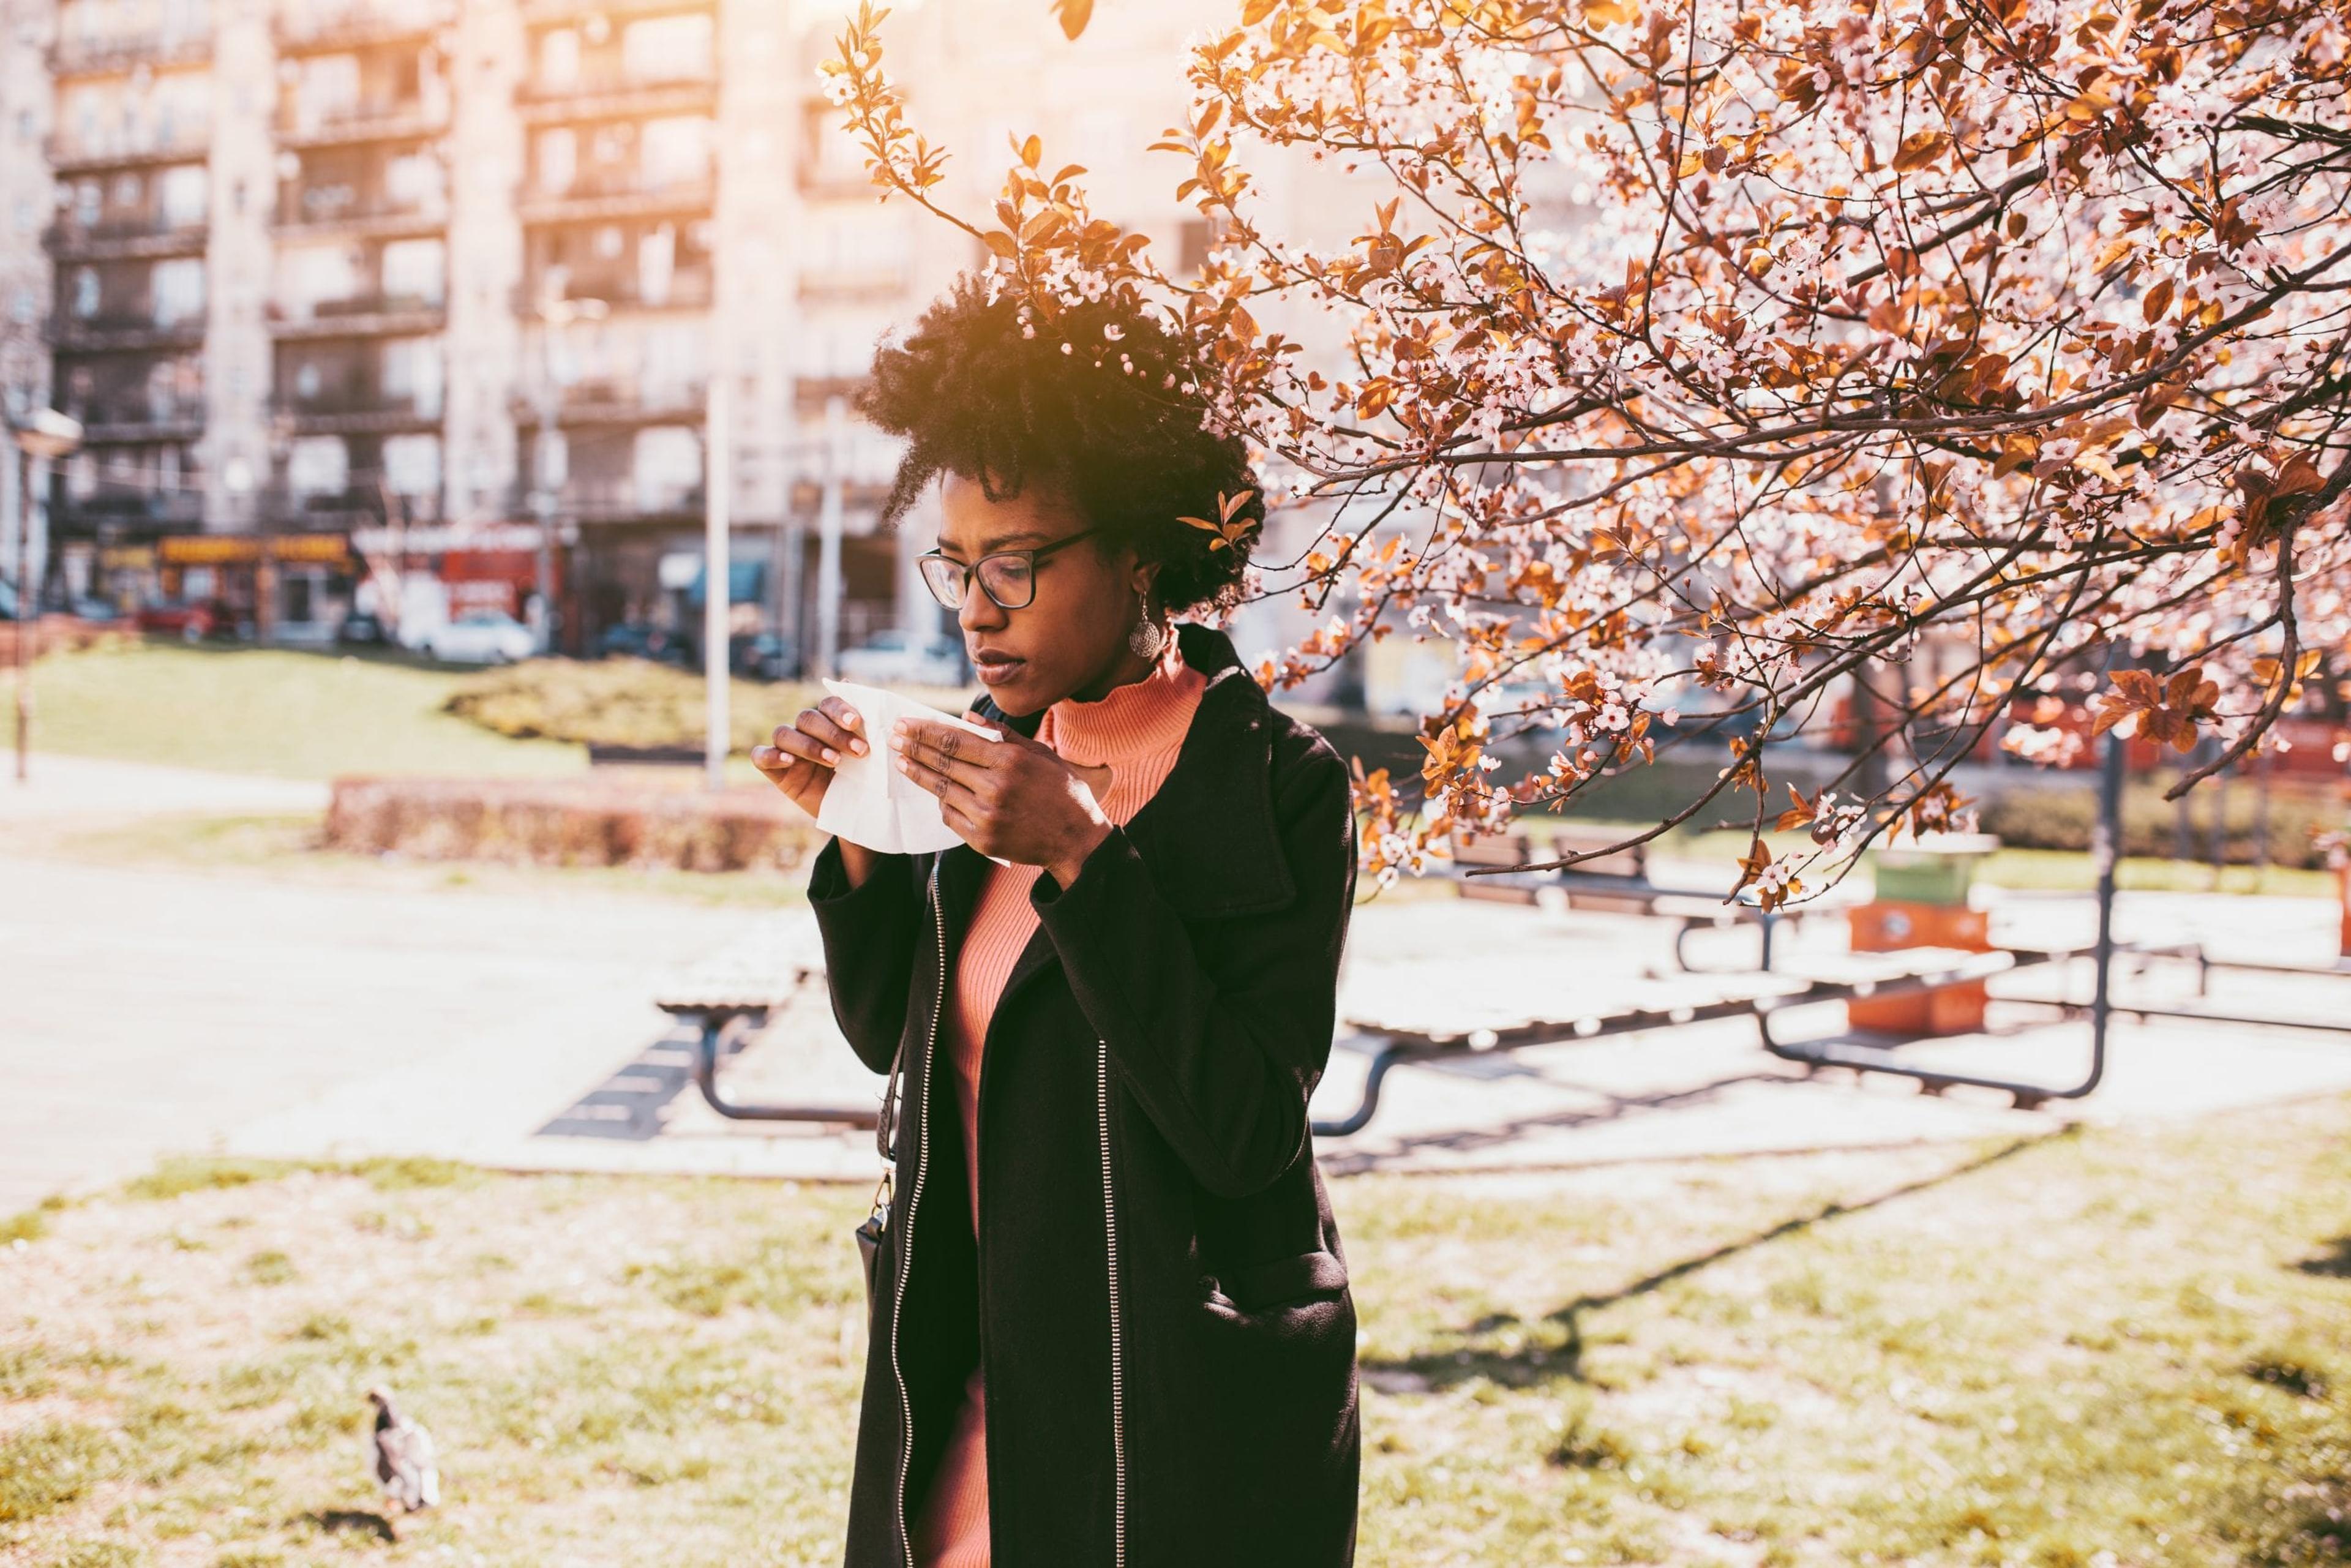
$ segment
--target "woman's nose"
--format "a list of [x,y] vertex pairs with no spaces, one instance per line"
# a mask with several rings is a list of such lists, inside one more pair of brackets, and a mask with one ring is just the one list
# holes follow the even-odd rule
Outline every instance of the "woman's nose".
[[996,603],[975,581],[969,585],[957,613],[959,627],[967,632],[981,632],[999,628],[1005,624],[1008,612]]

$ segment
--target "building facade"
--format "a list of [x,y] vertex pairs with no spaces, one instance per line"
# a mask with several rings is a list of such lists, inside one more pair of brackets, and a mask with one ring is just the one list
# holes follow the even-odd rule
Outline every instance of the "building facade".
[[[819,78],[845,8],[829,0],[0,0],[0,391],[80,419],[87,443],[48,479],[49,597],[211,604],[249,636],[287,643],[327,641],[355,609],[382,621],[555,606],[558,647],[640,646],[654,629],[696,639],[713,410],[726,421],[736,627],[780,634],[795,668],[884,627],[951,630],[914,570],[935,519],[882,532],[872,523],[897,448],[846,412],[880,340],[980,257],[968,237],[898,200],[882,204]],[[1207,224],[1173,196],[1183,170],[1145,147],[1182,115],[1185,37],[1223,14],[1210,0],[1103,8],[1072,44],[1042,0],[904,5],[888,25],[894,72],[925,133],[955,150],[946,197],[985,213],[1016,133],[1043,135],[1054,162],[1084,162],[1098,213],[1152,233],[1170,259],[1204,245]],[[1272,173],[1266,193],[1307,231],[1361,221],[1333,184]]]

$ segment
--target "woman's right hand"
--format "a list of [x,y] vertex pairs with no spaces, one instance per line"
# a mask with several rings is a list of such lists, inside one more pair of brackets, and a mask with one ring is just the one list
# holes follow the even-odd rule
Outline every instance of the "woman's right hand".
[[801,710],[792,726],[774,729],[771,745],[754,747],[749,756],[754,766],[789,799],[812,818],[817,817],[841,754],[864,755],[869,749],[860,714],[843,698],[828,694],[816,706]]

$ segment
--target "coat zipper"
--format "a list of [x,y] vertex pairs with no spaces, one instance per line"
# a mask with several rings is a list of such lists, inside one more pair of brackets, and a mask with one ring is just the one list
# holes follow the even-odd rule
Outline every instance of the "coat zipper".
[[904,1564],[914,1567],[906,1514],[906,1489],[911,1465],[912,1436],[911,1398],[899,1357],[899,1330],[910,1267],[915,1210],[921,1195],[926,1166],[928,1124],[927,1091],[946,983],[946,936],[939,891],[939,865],[934,857],[929,891],[936,938],[937,980],[917,1093],[918,1137],[915,1170],[903,1228],[892,1319],[891,1362],[902,1409],[902,1443],[897,1486],[895,1518]]
[[1098,1038],[1097,1096],[1107,1245],[1110,1319],[1114,1469],[1114,1568],[1123,1568],[1125,1539],[1125,1460],[1123,1427],[1122,1349],[1119,1304],[1119,1258],[1112,1176],[1106,1040]]

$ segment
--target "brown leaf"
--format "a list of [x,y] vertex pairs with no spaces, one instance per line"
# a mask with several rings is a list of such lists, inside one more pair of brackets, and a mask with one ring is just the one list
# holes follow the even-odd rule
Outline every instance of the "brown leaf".
[[1073,41],[1081,35],[1089,22],[1092,12],[1092,0],[1053,0],[1055,11],[1066,37]]

